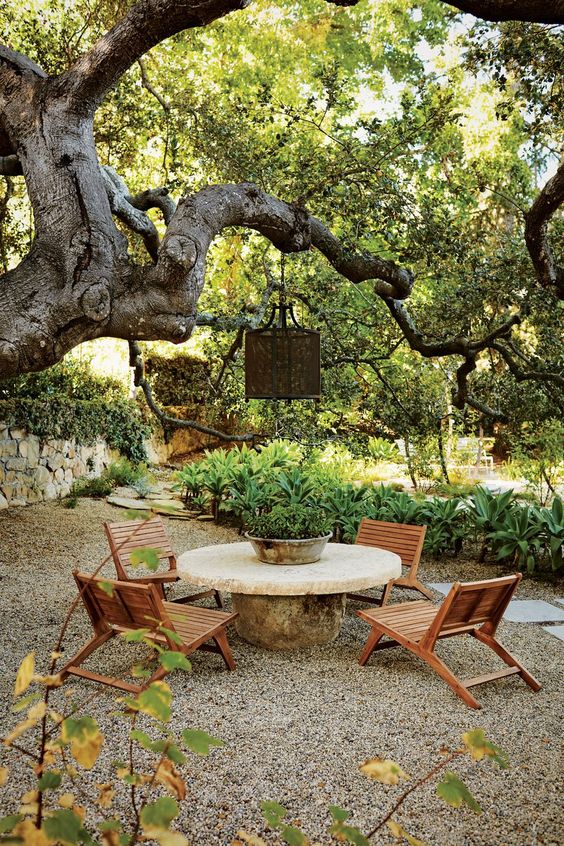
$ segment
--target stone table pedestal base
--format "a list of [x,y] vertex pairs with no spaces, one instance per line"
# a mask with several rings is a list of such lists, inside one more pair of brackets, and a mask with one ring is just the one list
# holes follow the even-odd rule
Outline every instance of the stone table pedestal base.
[[279,596],[255,595],[232,593],[233,609],[241,614],[235,622],[236,630],[242,638],[255,645],[271,650],[288,650],[328,643],[336,638],[340,630],[346,603],[346,594]]

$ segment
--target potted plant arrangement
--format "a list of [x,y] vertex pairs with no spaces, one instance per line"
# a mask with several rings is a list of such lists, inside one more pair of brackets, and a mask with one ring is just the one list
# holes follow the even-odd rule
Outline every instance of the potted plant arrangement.
[[331,537],[331,521],[321,508],[300,504],[274,505],[269,512],[248,517],[246,524],[247,530],[245,535],[252,545],[260,561],[270,564],[306,564],[316,562],[320,557],[327,542]]

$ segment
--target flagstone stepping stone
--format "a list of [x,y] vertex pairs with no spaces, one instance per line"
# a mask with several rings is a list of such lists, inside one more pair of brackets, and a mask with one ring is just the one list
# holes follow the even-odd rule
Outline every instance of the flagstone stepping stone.
[[559,597],[561,598],[556,598],[556,602],[560,603],[560,604],[564,605],[564,597]]
[[[564,611],[560,608],[542,600],[512,600],[509,605],[504,615],[504,620],[512,622],[529,622],[533,623],[544,622],[555,622],[564,621]],[[427,586],[446,596],[451,588],[452,583],[429,583]]]
[[151,503],[141,499],[134,499],[125,497],[113,496],[107,496],[107,502],[116,506],[127,509],[150,511],[152,507]]
[[147,500],[152,507],[156,510],[160,508],[161,509],[165,509],[177,511],[184,511],[184,507],[182,503],[177,500],[171,499],[151,499]]
[[511,622],[530,622],[534,623],[543,622],[557,622],[564,621],[564,610],[542,600],[512,600],[509,605],[504,615],[504,619]]
[[543,626],[543,629],[564,642],[564,625],[557,625],[555,626]]
[[429,583],[427,586],[442,594],[446,596],[452,587],[452,583]]
[[213,521],[214,517],[211,515],[199,515],[196,519],[199,521]]

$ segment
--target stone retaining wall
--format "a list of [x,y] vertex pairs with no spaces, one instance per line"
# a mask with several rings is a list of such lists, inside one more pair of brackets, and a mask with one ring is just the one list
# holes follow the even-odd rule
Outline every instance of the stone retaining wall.
[[98,477],[106,465],[118,458],[120,454],[109,448],[103,440],[91,446],[81,446],[72,441],[49,439],[43,442],[20,427],[8,427],[0,422],[0,509],[10,506],[19,506],[67,496],[74,481],[83,476]]

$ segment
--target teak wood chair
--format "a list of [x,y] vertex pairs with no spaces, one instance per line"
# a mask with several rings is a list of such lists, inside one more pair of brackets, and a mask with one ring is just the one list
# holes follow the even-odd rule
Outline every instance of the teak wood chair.
[[[135,693],[145,690],[152,682],[162,679],[168,672],[162,665],[143,684],[138,685],[83,669],[79,666],[94,652],[115,635],[131,632],[138,629],[149,629],[146,638],[167,649],[188,655],[198,649],[220,653],[229,670],[234,670],[236,666],[227,640],[226,627],[239,615],[195,606],[185,607],[163,600],[156,585],[116,581],[81,573],[75,570],[73,574],[83,603],[90,618],[95,634],[61,670],[62,680],[69,674]],[[181,643],[177,643],[160,626],[180,636]]]
[[[542,686],[499,642],[495,637],[496,630],[507,606],[521,579],[521,573],[511,576],[470,583],[455,583],[439,608],[424,600],[399,604],[377,609],[362,609],[356,613],[373,627],[359,660],[361,667],[365,665],[373,651],[391,647],[404,646],[431,666],[452,688],[467,705],[477,709],[481,707],[477,700],[467,691],[469,687],[518,673],[524,681],[536,691]],[[458,679],[434,651],[437,640],[466,633],[470,634],[489,647],[508,665],[508,669],[489,673],[463,681]],[[390,640],[380,643],[385,634]]]
[[355,542],[360,545],[376,547],[396,553],[401,558],[402,566],[409,568],[407,575],[389,581],[386,585],[380,598],[376,598],[367,594],[347,593],[348,598],[381,606],[385,605],[393,587],[397,586],[418,591],[429,599],[434,599],[431,591],[417,579],[417,572],[423,547],[426,530],[426,526],[420,526],[379,521],[364,517],[361,521]]
[[[164,600],[166,599],[165,584],[179,581],[176,558],[163,522],[159,515],[147,520],[132,520],[120,522],[105,522],[104,527],[109,543],[118,579],[122,581],[132,581],[144,584],[155,584]],[[132,566],[130,560],[131,554],[134,550],[147,547],[157,549],[162,563],[168,566],[167,570],[140,576],[130,576],[128,572]],[[201,592],[172,600],[178,603],[186,603],[199,599],[214,596],[218,608],[224,607],[221,596],[217,590],[209,589]]]

